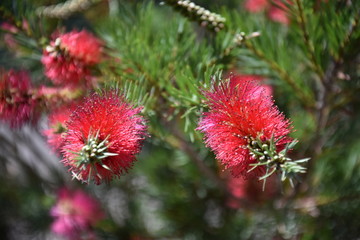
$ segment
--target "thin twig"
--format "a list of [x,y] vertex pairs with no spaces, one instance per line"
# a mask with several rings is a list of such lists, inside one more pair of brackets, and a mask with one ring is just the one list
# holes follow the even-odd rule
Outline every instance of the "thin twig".
[[248,48],[251,51],[260,59],[267,63],[270,67],[272,69],[279,74],[280,78],[284,80],[294,91],[294,94],[303,102],[306,107],[312,108],[314,104],[312,103],[315,102],[311,98],[304,94],[303,89],[296,84],[296,83],[287,72],[276,63],[273,61],[267,58],[264,53],[260,50],[254,47],[254,46],[251,42],[246,40],[243,43],[247,49]]
[[312,67],[317,74],[318,74],[320,82],[324,85],[325,85],[323,81],[324,75],[324,73],[321,67],[317,61],[315,54],[315,49],[312,42],[311,43],[310,38],[306,25],[306,21],[302,4],[300,0],[296,0],[299,15],[296,19],[298,24],[299,24],[308,53],[311,60],[312,66]]
[[181,149],[182,151],[186,153],[195,164],[198,168],[205,176],[213,181],[218,187],[222,189],[226,189],[226,185],[225,184],[220,178],[217,174],[206,165],[205,164],[202,159],[189,142],[185,140],[184,136],[177,130],[172,128],[171,132],[173,136],[174,136],[176,141],[169,142],[173,147]]
[[346,45],[347,47],[355,31],[359,26],[360,18],[360,10],[359,10],[352,21],[348,32],[343,40],[340,45],[340,47],[336,56],[335,57],[335,62],[339,62],[339,63],[343,62],[343,56],[345,51]]
[[[313,152],[317,155],[321,155],[323,147],[330,134],[327,128],[327,134],[324,134],[324,130],[328,124],[330,113],[336,109],[345,105],[352,101],[352,96],[356,96],[356,90],[354,89],[354,94],[347,94],[345,100],[339,103],[335,103],[331,100],[334,99],[332,94],[335,94],[341,90],[335,83],[337,73],[344,63],[344,58],[345,50],[346,46],[350,43],[351,38],[355,30],[359,26],[360,10],[359,13],[352,21],[351,26],[343,41],[340,45],[337,56],[336,54],[333,60],[328,66],[325,72],[323,80],[324,83],[327,88],[322,88],[323,91],[319,91],[317,98],[316,124],[316,131],[314,135]],[[307,189],[306,185],[312,175],[310,173],[312,168],[315,163],[314,161],[317,157],[313,157],[313,161],[308,162],[308,170],[305,176],[305,179],[299,188]]]
[[[324,143],[324,137],[321,137],[324,128],[327,122],[329,114],[329,109],[327,101],[329,92],[327,91],[328,85],[326,85],[324,77],[324,73],[318,63],[316,59],[314,46],[310,39],[309,33],[307,29],[305,19],[304,12],[302,4],[300,0],[296,0],[297,9],[298,11],[298,15],[296,19],[298,24],[300,27],[303,38],[310,60],[312,64],[311,66],[318,76],[318,78],[315,78],[318,88],[317,95],[316,112],[316,121],[317,125],[315,135],[314,133],[315,139],[314,150],[316,154],[320,154],[322,147]],[[308,166],[310,169],[313,161],[311,161]]]
[[334,83],[337,73],[344,63],[343,55],[345,54],[345,47],[348,45],[356,27],[358,27],[360,15],[356,15],[352,22],[351,26],[343,41],[340,45],[338,52],[338,54],[332,62],[328,66],[324,76],[323,81],[327,87],[324,91],[320,91],[318,95],[317,110],[317,126],[315,136],[316,141],[314,144],[314,150],[316,154],[320,154],[322,150],[322,146],[324,145],[326,136],[321,133],[325,129],[331,111],[337,106],[333,102],[329,102],[331,99],[331,93],[340,91]]

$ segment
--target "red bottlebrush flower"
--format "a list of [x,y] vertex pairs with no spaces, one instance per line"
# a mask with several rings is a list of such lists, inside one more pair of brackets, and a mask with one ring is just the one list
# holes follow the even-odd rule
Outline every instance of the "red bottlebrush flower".
[[80,31],[81,32],[74,31],[64,34],[59,37],[61,41],[60,46],[62,48],[70,55],[82,61],[87,65],[91,65],[99,63],[101,59],[101,45],[102,47],[101,41],[92,34],[84,30]]
[[45,48],[43,53],[42,62],[45,68],[45,75],[52,80],[54,84],[59,85],[61,84],[71,86],[76,86],[80,83],[89,83],[91,80],[90,67],[100,62],[101,58],[101,42],[96,37],[84,30],[80,32],[74,31],[64,34],[56,34],[57,36],[56,40],[51,42],[50,45]]
[[90,72],[89,68],[80,61],[70,57],[66,56],[53,52],[45,50],[41,60],[45,68],[45,75],[56,85],[64,85],[72,87],[76,87],[81,83],[86,82],[90,77]]
[[287,25],[291,22],[290,21],[287,10],[286,11],[287,7],[285,4],[278,0],[276,0],[273,2],[277,5],[273,5],[269,8],[268,13],[269,20],[270,19],[274,21]]
[[9,123],[11,127],[18,127],[27,122],[36,120],[36,114],[34,113],[35,105],[35,100],[33,99],[30,78],[28,74],[24,71],[16,72],[13,69],[7,72],[0,70],[0,119],[5,122]]
[[[270,20],[281,23],[286,25],[290,23],[290,20],[287,11],[286,12],[287,7],[284,3],[279,0],[246,0],[244,4],[245,9],[250,12],[254,13],[263,11],[267,12],[267,15]],[[289,3],[291,3],[290,0]]]
[[232,81],[240,82],[243,81],[256,81],[260,84],[262,88],[259,88],[259,91],[261,91],[265,90],[264,93],[266,96],[271,97],[273,93],[273,91],[272,86],[268,85],[269,84],[264,83],[264,77],[263,77],[259,75],[252,75],[242,74],[239,74],[235,75],[229,75],[232,76]]
[[16,49],[18,46],[18,45],[13,35],[9,33],[8,33],[4,35],[4,42],[9,49],[16,50]]
[[70,166],[70,170],[76,178],[85,182],[92,180],[99,185],[102,181],[109,182],[113,177],[117,177],[130,168],[135,160],[135,155],[141,150],[141,143],[144,138],[146,130],[143,117],[137,115],[141,109],[139,108],[134,108],[115,93],[111,92],[101,96],[94,94],[87,98],[74,112],[66,124],[68,130],[65,136],[65,142],[62,150],[64,157],[63,161],[65,165]]
[[244,8],[250,12],[254,12],[253,13],[262,11],[267,8],[269,4],[269,0],[246,0],[244,3]]
[[[273,141],[276,145],[276,152],[283,150],[287,143],[291,142],[291,138],[287,136],[290,132],[290,124],[274,105],[271,97],[267,95],[263,87],[259,86],[252,80],[240,78],[232,76],[229,81],[224,81],[218,86],[214,86],[213,91],[207,91],[205,94],[209,108],[209,112],[204,113],[197,129],[205,134],[205,144],[212,149],[216,155],[217,159],[229,169],[235,177],[240,176],[249,176],[248,171],[252,168],[251,164],[259,163],[258,158],[249,150],[258,148],[256,140],[261,139],[262,144],[268,144]],[[256,175],[260,174],[264,168],[259,166]]]
[[227,199],[226,205],[231,208],[236,209],[244,207],[243,202],[254,205],[255,204],[260,204],[267,200],[271,199],[277,193],[278,189],[276,182],[276,176],[274,175],[268,178],[267,183],[270,186],[263,191],[263,183],[257,179],[252,178],[248,179],[241,178],[236,178],[230,175],[227,178],[227,187],[232,196]]
[[16,50],[16,49],[18,45],[15,39],[13,34],[15,34],[19,32],[19,29],[14,25],[8,22],[4,22],[0,24],[0,29],[7,32],[7,33],[4,34],[4,42],[9,49]]
[[51,216],[53,216],[55,220],[51,226],[51,230],[55,233],[67,237],[68,239],[72,239],[76,240],[81,239],[94,239],[94,234],[92,231],[92,227],[94,227],[98,222],[104,218],[104,214],[101,209],[100,205],[95,199],[83,192],[79,190],[73,192],[63,187],[58,193],[58,198],[56,204],[52,208],[50,212]]
[[76,103],[66,105],[62,106],[51,113],[49,114],[48,119],[48,123],[49,129],[44,130],[43,133],[47,138],[47,141],[54,151],[59,151],[63,145],[64,141],[64,135],[67,129],[65,123],[69,118],[71,114],[76,108]]
[[4,22],[0,24],[0,28],[5,31],[7,31],[11,33],[18,33],[19,31],[19,29],[14,25],[8,22]]

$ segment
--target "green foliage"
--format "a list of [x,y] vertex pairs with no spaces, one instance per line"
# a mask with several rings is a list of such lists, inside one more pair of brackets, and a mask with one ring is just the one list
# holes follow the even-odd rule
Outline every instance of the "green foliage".
[[[129,6],[125,5],[119,8],[119,12],[113,15],[109,22],[99,22],[99,33],[106,41],[109,48],[108,53],[121,63],[115,66],[110,62],[103,78],[115,79],[117,87],[125,89],[127,97],[144,105],[145,113],[151,116],[154,111],[163,116],[157,116],[167,121],[177,118],[193,142],[194,138],[194,131],[201,106],[202,93],[198,90],[203,86],[209,86],[212,75],[219,71],[221,66],[215,65],[218,55],[205,40],[198,40],[190,24],[178,16],[172,16],[168,7],[164,6],[160,9],[156,8],[151,4],[147,5],[139,5],[133,9]],[[164,110],[163,106],[170,106]],[[138,100],[146,98],[146,100]]]
[[[107,212],[108,219],[96,226],[98,235],[105,239],[246,239],[356,239],[360,234],[356,218],[360,213],[359,201],[360,197],[360,143],[359,139],[360,123],[359,17],[360,1],[324,1],[298,0],[284,1],[290,20],[289,26],[271,21],[265,12],[249,13],[244,8],[244,1],[202,1],[196,2],[225,18],[225,27],[216,33],[196,23],[193,15],[177,13],[171,6],[149,1],[124,1],[113,0],[96,3],[83,13],[70,12],[70,18],[58,19],[36,14],[40,6],[59,3],[55,1],[5,1],[0,4],[1,20],[12,22],[19,30],[12,34],[17,45],[14,49],[9,48],[2,39],[9,31],[1,30],[0,63],[3,68],[27,69],[36,83],[50,85],[43,73],[41,59],[43,48],[49,43],[52,32],[61,27],[69,29],[89,26],[104,42],[104,61],[93,69],[99,82],[96,91],[116,89],[130,102],[143,109],[150,134],[134,168],[126,175],[106,186],[79,186],[74,182],[70,182],[66,174],[59,173],[60,164],[51,162],[45,142],[39,137],[40,128],[31,132],[28,127],[15,133],[0,125],[1,152],[1,179],[5,185],[0,190],[3,217],[0,223],[0,239],[9,239],[12,231],[47,232],[52,222],[48,212],[55,200],[55,190],[63,185],[82,188],[98,198]],[[307,164],[307,173],[300,177],[300,182],[294,188],[284,185],[281,192],[259,201],[251,197],[262,195],[252,186],[250,193],[240,184],[235,194],[228,189],[229,178],[203,143],[201,134],[195,130],[202,112],[207,110],[202,92],[223,79],[229,72],[259,75],[265,78],[264,82],[272,87],[274,98],[278,107],[294,123],[293,137],[299,139],[299,144],[289,152],[291,159],[312,158]],[[239,208],[231,208],[228,201],[238,193],[251,203],[239,201]],[[37,167],[53,177],[52,182],[45,178]],[[20,221],[26,223],[15,229],[13,222]],[[24,18],[28,23],[28,29],[22,25]],[[266,187],[277,189],[277,183]]]

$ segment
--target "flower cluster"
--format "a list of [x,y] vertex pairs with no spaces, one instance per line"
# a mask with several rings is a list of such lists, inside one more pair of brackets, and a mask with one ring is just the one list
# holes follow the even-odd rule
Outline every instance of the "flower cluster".
[[108,182],[114,177],[119,176],[130,168],[135,160],[135,155],[141,150],[141,143],[146,134],[146,128],[143,117],[136,115],[140,112],[141,108],[134,108],[114,92],[110,92],[103,95],[93,94],[84,100],[72,114],[66,124],[67,131],[65,135],[62,150],[64,157],[63,161],[65,165],[69,166],[74,177],[87,183],[93,180],[95,184],[99,184],[104,181]]
[[104,214],[101,209],[100,205],[95,199],[88,195],[84,192],[79,190],[75,191],[71,191],[63,187],[58,193],[58,198],[56,204],[52,208],[50,212],[51,216],[55,219],[51,226],[51,230],[55,233],[63,236],[68,238],[72,240],[85,239],[93,239],[93,234],[92,229],[98,222],[104,218]]
[[278,22],[284,24],[289,24],[290,20],[287,11],[287,6],[280,0],[275,0],[271,1],[267,0],[246,0],[244,4],[245,9],[249,11],[254,13],[264,11],[264,9],[267,13],[268,18],[276,22]]
[[[202,131],[205,135],[205,144],[215,152],[217,158],[228,168],[235,177],[240,176],[248,176],[251,174],[259,175],[265,172],[264,166],[259,166],[256,171],[251,171],[253,164],[269,160],[270,150],[266,151],[259,148],[259,144],[263,147],[271,145],[271,154],[280,153],[292,139],[288,135],[291,130],[290,124],[274,105],[270,96],[266,93],[265,89],[250,79],[233,76],[227,81],[225,81],[214,87],[213,91],[207,91],[204,93],[207,98],[207,103],[209,107],[209,112],[203,114],[203,117],[199,124],[198,130]],[[260,155],[256,154],[258,151]]]
[[0,70],[0,120],[1,120],[7,123],[12,127],[19,127],[23,124],[27,122],[34,121],[38,116],[35,114],[36,100],[34,97],[32,92],[32,88],[29,75],[25,71],[21,71],[17,72],[13,70],[8,71]]
[[101,41],[89,32],[83,30],[79,32],[77,31],[68,32],[70,33],[61,34],[44,49],[42,58],[41,60],[45,69],[45,74],[54,84],[58,85],[77,86],[81,83],[84,84],[88,84],[91,80],[90,67],[100,62],[101,58]]
[[14,34],[18,33],[19,29],[14,25],[8,22],[4,22],[0,24],[0,29],[6,32],[4,35],[4,42],[9,49],[16,50],[16,49],[18,46],[18,45],[13,35]]
[[21,54],[21,47],[19,43],[17,41],[15,37],[16,35],[21,34],[21,31],[28,32],[30,31],[29,24],[26,19],[23,19],[20,26],[19,22],[15,23],[15,22],[10,20],[4,21],[0,24],[0,31],[4,31],[5,33],[3,37],[4,43],[8,48],[8,49],[13,51],[16,55]]

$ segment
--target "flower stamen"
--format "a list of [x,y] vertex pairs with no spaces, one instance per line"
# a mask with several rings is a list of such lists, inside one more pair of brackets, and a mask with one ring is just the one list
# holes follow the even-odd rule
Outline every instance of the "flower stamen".
[[79,166],[86,168],[86,165],[91,164],[100,163],[101,166],[106,169],[112,171],[109,167],[102,163],[102,159],[106,158],[110,156],[115,156],[119,154],[115,153],[107,152],[107,151],[110,145],[109,140],[108,141],[109,136],[107,136],[102,142],[99,138],[99,131],[96,132],[98,133],[94,136],[90,135],[87,140],[85,144],[82,148],[79,153],[75,153],[78,155],[77,161]]

